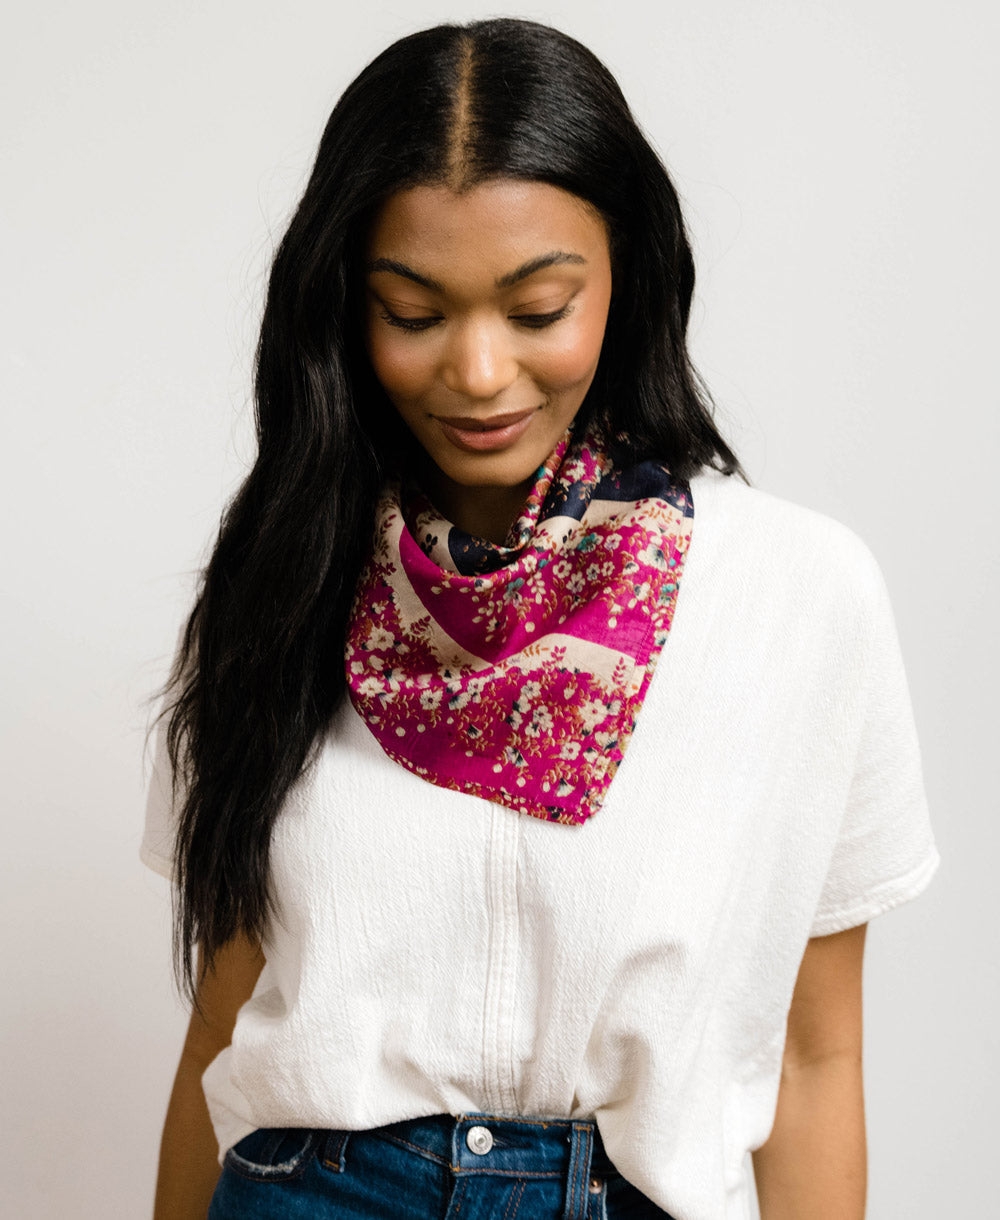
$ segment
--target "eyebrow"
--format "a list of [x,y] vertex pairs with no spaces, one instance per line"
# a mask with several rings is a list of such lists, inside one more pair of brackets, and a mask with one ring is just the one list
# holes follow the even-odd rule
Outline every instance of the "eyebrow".
[[[509,287],[548,267],[565,264],[586,265],[586,260],[579,254],[562,251],[552,251],[527,261],[512,271],[496,279],[495,284],[497,288]],[[369,263],[368,270],[369,274],[386,271],[408,279],[432,291],[445,292],[444,286],[437,281],[418,272],[404,263],[389,258],[378,258]]]
[[511,286],[539,271],[555,265],[566,264],[586,265],[586,260],[579,254],[561,251],[553,251],[530,260],[526,262],[511,272],[498,278],[495,283],[498,288],[502,288]]

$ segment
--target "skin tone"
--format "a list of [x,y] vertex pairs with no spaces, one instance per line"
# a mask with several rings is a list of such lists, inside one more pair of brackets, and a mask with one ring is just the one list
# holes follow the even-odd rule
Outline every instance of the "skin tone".
[[210,972],[205,970],[203,954],[198,955],[198,1007],[192,1012],[166,1115],[161,1142],[153,1220],[204,1220],[219,1176],[218,1148],[201,1083],[202,1074],[218,1053],[231,1043],[238,1010],[251,996],[265,959],[259,943],[239,935],[221,949]]
[[444,186],[419,186],[394,194],[383,206],[370,229],[365,321],[368,351],[376,376],[419,445],[421,482],[445,517],[466,531],[500,544],[520,512],[538,466],[547,458],[578,411],[596,372],[611,298],[612,276],[607,230],[601,216],[581,199],[550,184],[504,179],[482,183],[461,193]]
[[775,1122],[767,1142],[752,1155],[762,1220],[865,1220],[867,1163],[862,1057],[862,974],[867,925],[860,925],[841,932],[809,940],[800,967],[788,1017]]

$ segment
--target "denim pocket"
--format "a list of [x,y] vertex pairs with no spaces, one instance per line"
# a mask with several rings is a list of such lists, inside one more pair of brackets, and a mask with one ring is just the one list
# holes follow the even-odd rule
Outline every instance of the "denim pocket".
[[224,1159],[224,1166],[241,1176],[251,1180],[263,1182],[283,1181],[296,1177],[303,1172],[319,1144],[321,1132],[305,1128],[285,1128],[281,1129],[259,1129],[249,1134],[228,1150]]
[[671,1216],[657,1205],[619,1174],[615,1173],[605,1179],[600,1195],[594,1195],[591,1220],[672,1220]]

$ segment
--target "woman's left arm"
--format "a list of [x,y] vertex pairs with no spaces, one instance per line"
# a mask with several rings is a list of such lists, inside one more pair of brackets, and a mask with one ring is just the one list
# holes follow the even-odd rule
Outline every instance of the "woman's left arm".
[[767,1141],[753,1156],[762,1220],[864,1220],[867,1168],[862,1071],[862,969],[866,924],[809,941],[800,967],[789,1014],[775,1124]]

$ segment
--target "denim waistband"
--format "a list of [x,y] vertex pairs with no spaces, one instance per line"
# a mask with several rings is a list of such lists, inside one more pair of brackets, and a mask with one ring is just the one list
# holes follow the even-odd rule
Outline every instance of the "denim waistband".
[[365,1134],[389,1139],[446,1165],[456,1174],[529,1174],[533,1177],[594,1176],[607,1177],[617,1173],[605,1150],[595,1120],[563,1119],[541,1116],[517,1116],[470,1112],[456,1115],[442,1114],[398,1121],[368,1130]]

